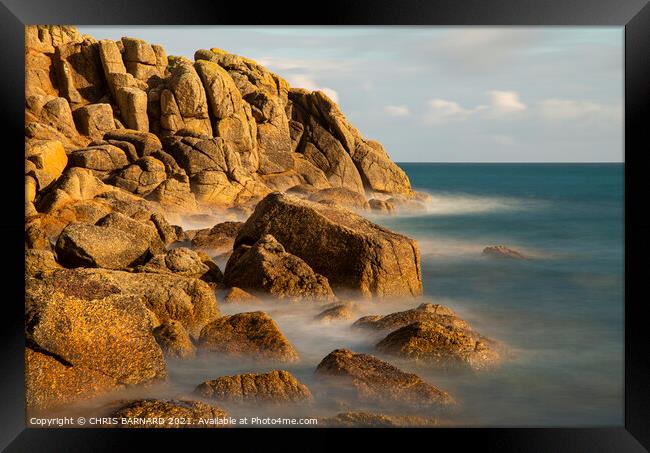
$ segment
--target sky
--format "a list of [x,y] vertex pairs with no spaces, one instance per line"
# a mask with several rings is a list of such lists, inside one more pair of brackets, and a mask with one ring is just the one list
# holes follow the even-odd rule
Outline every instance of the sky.
[[400,162],[623,162],[623,56],[624,27],[297,27],[189,26],[78,26],[79,31],[99,39],[119,39],[123,36],[135,37],[164,47],[168,55],[181,55],[192,58],[195,50],[215,47],[253,59],[287,80],[291,86],[323,91],[338,103],[342,111],[366,138],[380,141],[394,160]]

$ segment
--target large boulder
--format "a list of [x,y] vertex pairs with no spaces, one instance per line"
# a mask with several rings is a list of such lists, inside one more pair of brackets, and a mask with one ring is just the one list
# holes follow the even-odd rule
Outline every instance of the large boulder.
[[428,383],[415,374],[407,373],[386,362],[367,354],[358,354],[346,349],[337,349],[324,358],[316,368],[316,373],[321,376],[329,378],[335,383],[351,391],[353,395],[362,401],[403,405],[419,407],[439,407],[452,404],[453,400],[447,393]]
[[282,333],[276,323],[266,313],[257,311],[237,314],[219,318],[204,327],[201,331],[199,339],[199,348],[208,351],[236,357],[245,357],[253,359],[287,362],[294,362],[298,360],[298,354]]
[[67,296],[91,301],[115,294],[132,296],[140,298],[148,310],[154,314],[156,326],[169,319],[179,321],[191,335],[197,337],[202,328],[220,315],[214,292],[206,283],[197,279],[170,274],[134,273],[101,269],[61,269],[49,273],[33,286],[35,290],[60,292]]
[[29,408],[42,408],[64,405],[70,401],[90,397],[126,386],[150,382],[167,377],[162,353],[151,333],[151,320],[141,298],[133,295],[109,294],[98,294],[91,300],[64,293],[51,286],[34,284],[28,279],[26,303],[26,338],[28,346],[26,366],[27,400]]
[[326,278],[314,272],[303,260],[298,257],[286,252],[283,246],[272,236],[267,234],[261,237],[253,246],[241,245],[234,251],[228,261],[224,275],[224,283],[228,286],[235,286],[254,293],[264,293],[278,298],[301,301],[306,300],[331,300],[335,298]]
[[121,269],[132,267],[145,261],[150,254],[150,242],[146,239],[135,234],[110,227],[84,224],[70,224],[63,230],[56,243],[56,251],[59,261],[67,267],[97,267],[109,269]]
[[260,374],[249,373],[231,376],[223,376],[216,379],[207,381],[201,384],[196,388],[195,392],[202,397],[222,401],[256,403],[295,403],[313,400],[310,390],[289,372],[273,370],[269,372]]
[[327,277],[332,288],[336,291],[352,291],[365,296],[416,296],[422,294],[422,282],[419,249],[415,241],[377,225],[345,209],[320,204],[302,200],[296,197],[280,193],[272,193],[263,199],[241,229],[233,246],[252,245],[265,234],[271,234],[283,245],[287,252],[300,257],[316,272]]
[[490,367],[496,364],[500,358],[496,343],[472,331],[431,321],[413,323],[398,329],[387,336],[376,345],[377,349],[384,353],[434,363],[441,367],[461,367],[465,366],[475,369],[482,369]]
[[120,230],[126,233],[133,234],[149,243],[149,250],[151,255],[159,254],[164,252],[165,246],[154,223],[150,217],[137,220],[119,212],[112,212],[98,220],[95,225],[104,227],[108,227]]
[[446,326],[463,329],[470,329],[469,325],[463,320],[458,317],[452,310],[445,306],[437,304],[424,303],[413,309],[397,312],[383,316],[377,315],[373,315],[365,316],[357,320],[353,325],[353,327],[365,328],[380,331],[395,330],[413,323],[431,321]]
[[111,417],[118,419],[118,427],[125,428],[216,428],[224,427],[224,423],[227,419],[227,413],[217,407],[200,401],[182,400],[169,400],[148,399],[133,401],[126,404],[112,413]]

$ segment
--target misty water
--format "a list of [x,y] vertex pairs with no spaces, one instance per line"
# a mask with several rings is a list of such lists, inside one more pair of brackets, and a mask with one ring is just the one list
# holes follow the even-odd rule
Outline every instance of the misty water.
[[[377,354],[373,345],[387,333],[374,333],[349,327],[354,320],[325,322],[313,319],[324,307],[318,304],[269,301],[258,304],[219,304],[223,315],[263,309],[274,319],[302,358],[295,364],[261,363],[201,354],[194,360],[168,360],[169,379],[165,384],[106,397],[74,408],[75,413],[101,415],[108,413],[118,399],[153,397],[197,399],[192,390],[201,382],[225,375],[285,368],[310,388],[316,400],[310,404],[286,407],[218,404],[234,416],[321,417],[355,409],[397,414],[413,414],[438,417],[441,426],[577,426],[619,425],[623,424],[623,164],[566,165],[481,164],[400,164],[417,190],[428,192],[433,198],[424,212],[393,216],[371,216],[374,221],[418,240],[421,249],[424,297],[382,301],[358,301],[358,316],[389,313],[414,308],[424,301],[447,305],[479,332],[508,346],[508,355],[500,366],[490,371],[451,370]],[[452,411],[441,413],[397,407],[378,407],[353,401],[343,390],[316,378],[314,368],[332,350],[343,347],[376,355],[405,370],[419,375],[432,384],[450,393],[459,404]],[[481,257],[483,247],[502,243],[532,256],[532,260],[498,260]]]

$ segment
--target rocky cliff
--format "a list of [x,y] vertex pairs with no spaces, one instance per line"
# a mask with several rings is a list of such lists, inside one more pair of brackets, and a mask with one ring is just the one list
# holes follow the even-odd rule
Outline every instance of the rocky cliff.
[[26,31],[26,103],[25,118],[27,213],[51,211],[52,193],[60,176],[74,167],[85,168],[103,183],[159,204],[168,213],[218,212],[234,207],[250,209],[270,191],[293,191],[304,197],[325,190],[343,205],[353,197],[375,200],[364,208],[386,209],[386,204],[377,201],[392,198],[390,205],[416,197],[404,172],[394,164],[380,143],[364,138],[326,94],[291,87],[284,79],[251,60],[216,48],[196,50],[193,61],[183,57],[167,56],[163,47],[127,36],[118,41],[100,40],[80,35],[73,26],[27,26]]
[[[66,26],[29,26],[26,30],[25,131],[26,385],[28,410],[45,410],[129,387],[150,385],[167,378],[166,358],[190,360],[198,353],[291,363],[302,358],[267,313],[254,310],[221,317],[217,289],[227,291],[224,301],[336,303],[343,297],[362,298],[417,297],[423,293],[418,242],[379,226],[359,214],[373,209],[388,214],[401,206],[414,207],[423,200],[379,143],[363,137],[324,93],[292,88],[281,78],[251,60],[215,49],[196,51],[194,60],[166,55],[163,48],[134,38],[98,41]],[[376,393],[392,381],[407,387],[415,382],[423,391],[405,393],[412,400],[424,397],[430,404],[445,400],[437,389],[377,359],[349,354],[350,369],[379,367],[383,370],[350,372],[354,382],[361,380]],[[186,414],[218,411],[202,403],[138,401],[124,409],[128,413]],[[299,385],[282,374],[247,380],[273,383],[281,392]],[[212,228],[188,231],[169,222],[203,217]],[[398,346],[425,335],[400,336]]]

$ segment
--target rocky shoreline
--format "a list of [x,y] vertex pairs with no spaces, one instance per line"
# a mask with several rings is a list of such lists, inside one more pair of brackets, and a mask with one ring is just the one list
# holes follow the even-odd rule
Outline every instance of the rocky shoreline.
[[[124,402],[112,413],[116,417],[226,417],[221,401],[249,404],[310,404],[317,396],[281,365],[303,360],[268,312],[247,310],[247,305],[264,300],[280,304],[316,304],[324,309],[318,317],[325,329],[328,322],[347,322],[352,328],[385,336],[375,347],[377,355],[421,362],[433,367],[464,367],[475,371],[499,365],[500,344],[479,334],[447,307],[417,302],[423,291],[418,242],[369,221],[365,215],[425,209],[427,195],[413,191],[407,176],[390,158],[380,143],[364,138],[326,94],[295,88],[254,61],[216,49],[196,51],[193,60],[167,55],[162,47],[133,38],[98,41],[67,26],[30,26],[26,28],[25,190],[26,386],[28,413],[41,413],[129,390],[147,388],[168,379],[168,360],[194,360],[199,355],[274,362],[279,368],[229,376],[216,376],[198,385],[193,395],[170,400],[146,399]],[[437,413],[456,405],[452,394],[373,355],[342,348],[332,351],[313,369],[317,378],[341,386],[354,410],[324,419],[325,426],[436,426],[439,420],[398,413],[381,415],[355,411],[354,404],[369,401],[386,406],[386,411],[426,408]],[[390,298],[412,299],[412,309],[383,316],[362,313],[353,300],[380,301]],[[492,248],[484,254],[524,258],[510,249]],[[241,306],[237,314],[221,315],[220,303]]]

